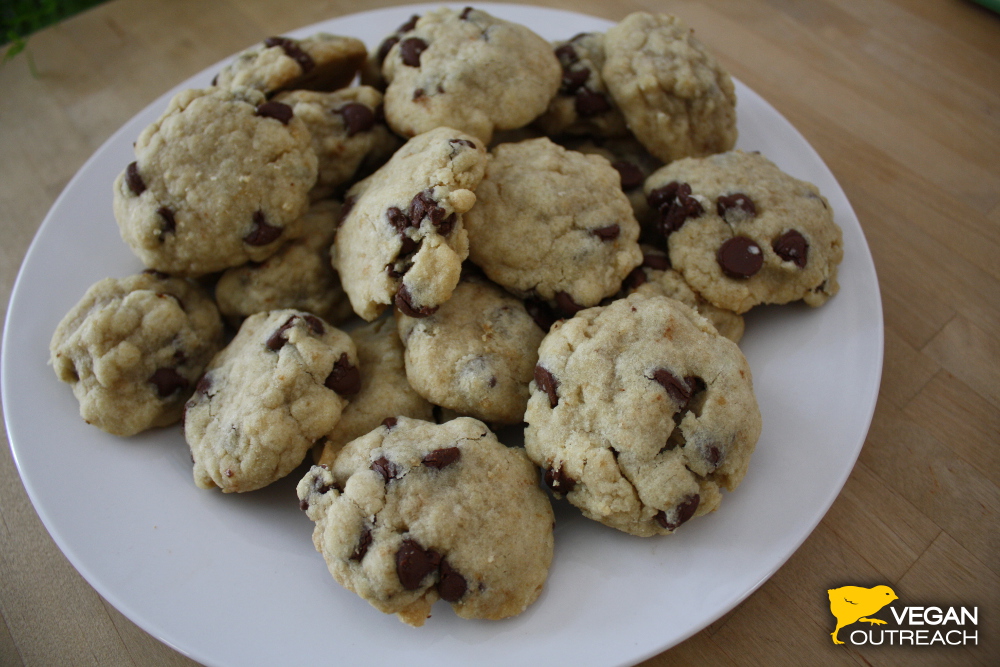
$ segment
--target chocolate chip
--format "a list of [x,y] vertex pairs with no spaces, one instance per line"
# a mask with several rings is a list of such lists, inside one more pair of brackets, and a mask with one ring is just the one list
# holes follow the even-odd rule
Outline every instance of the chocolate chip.
[[195,392],[197,394],[206,395],[210,389],[212,385],[212,380],[209,375],[205,374],[198,381],[196,385]]
[[676,521],[672,522],[668,521],[666,517],[666,513],[661,510],[653,517],[663,528],[672,531],[677,529],[682,524],[692,518],[700,502],[700,496],[696,493],[685,498],[685,500],[678,505],[676,511]]
[[428,218],[434,226],[438,226],[444,219],[447,212],[444,208],[440,207],[434,198],[432,189],[426,189],[413,197],[409,209],[409,218],[413,226],[419,226],[424,218]]
[[426,42],[419,38],[413,37],[402,41],[400,45],[400,51],[402,60],[405,65],[413,67],[419,67],[421,54],[428,46]]
[[278,46],[282,48],[286,55],[296,61],[300,66],[304,74],[315,68],[315,62],[311,56],[301,48],[295,40],[283,37],[268,37],[264,43],[267,48]]
[[405,230],[412,225],[410,218],[402,210],[397,207],[391,207],[386,210],[386,215],[389,222],[397,231],[400,235],[404,235]]
[[451,232],[457,219],[456,213],[452,213],[439,224],[437,226],[438,233],[443,236],[448,236]]
[[584,118],[592,117],[601,113],[609,111],[612,107],[606,96],[601,93],[590,90],[584,87],[576,92],[574,102],[574,108],[579,115]]
[[341,354],[340,358],[336,361],[330,373],[324,382],[325,386],[340,395],[353,395],[358,393],[361,388],[361,379],[360,370],[352,364],[346,352]]
[[678,378],[665,369],[656,369],[653,374],[653,380],[660,384],[667,392],[670,397],[683,409],[686,407],[692,396],[692,388],[683,380]]
[[717,199],[717,214],[731,224],[743,221],[756,215],[756,207],[750,196],[738,192],[730,195],[720,196]]
[[552,375],[552,373],[540,365],[536,365],[534,372],[534,379],[537,387],[548,394],[550,405],[553,408],[557,406],[559,399],[557,391],[559,384],[558,380]]
[[386,457],[382,457],[371,463],[370,469],[378,473],[382,476],[385,484],[399,477],[402,471],[396,464],[390,461]]
[[188,380],[182,376],[173,368],[166,367],[157,369],[149,379],[149,382],[155,385],[157,389],[157,393],[160,398],[165,398],[170,396],[179,390],[186,389],[190,384]]
[[465,146],[473,149],[477,149],[476,144],[472,141],[465,139],[454,138],[456,139],[450,139],[449,143],[454,145]]
[[472,10],[473,12],[473,8],[469,6],[468,6],[463,9],[463,10],[459,16],[459,18],[463,20],[467,20],[469,15]]
[[430,549],[426,550],[413,539],[405,539],[396,555],[396,569],[397,575],[404,589],[409,590],[417,590],[426,576],[438,570],[441,560],[441,555]]
[[644,270],[640,267],[635,267],[626,277],[624,281],[623,281],[627,289],[631,290],[635,290],[648,281]]
[[558,316],[547,303],[539,299],[529,298],[524,301],[525,308],[534,321],[544,332],[548,332],[553,324],[560,318]]
[[574,47],[570,44],[565,44],[565,45],[558,47],[554,52],[556,56],[564,65],[568,65],[577,62],[579,59]]
[[403,33],[408,32],[414,29],[416,25],[420,18],[420,14],[411,15],[410,19],[399,27],[396,32]]
[[277,240],[283,234],[283,228],[274,226],[267,223],[264,213],[258,209],[253,215],[254,228],[242,239],[247,244],[253,246],[265,246]]
[[418,308],[414,306],[412,297],[406,284],[402,283],[397,291],[394,300],[395,306],[405,315],[416,318],[428,317],[438,310],[438,306],[423,306]]
[[545,484],[553,491],[565,495],[572,491],[576,485],[576,480],[567,475],[563,466],[560,466],[557,470],[553,469],[546,470],[543,477]]
[[293,315],[275,330],[265,343],[267,348],[272,351],[277,352],[287,343],[287,339],[284,334],[288,329],[292,327],[297,316]]
[[324,324],[322,320],[314,315],[310,314],[306,314],[302,316],[314,333],[321,336],[325,330]]
[[309,507],[309,504],[307,500],[303,499],[304,500],[300,500],[299,507],[301,511],[307,511]]
[[412,100],[415,101],[425,96],[425,92],[423,88],[418,88],[413,91]]
[[371,109],[364,104],[356,103],[348,103],[336,111],[342,116],[348,137],[352,137],[356,134],[370,130],[375,124],[375,116]]
[[763,252],[756,242],[746,236],[736,236],[725,241],[719,249],[717,255],[717,260],[724,273],[728,276],[735,279],[743,279],[751,277],[761,269],[763,264]]
[[625,191],[634,189],[643,185],[644,179],[643,171],[636,165],[628,161],[620,160],[612,163],[611,166],[619,172],[622,189]]
[[611,225],[591,230],[591,233],[599,238],[603,241],[612,241],[618,238],[620,234],[620,228],[618,224]]
[[463,597],[467,590],[467,583],[464,577],[453,568],[446,560],[442,559],[440,563],[440,578],[437,589],[439,594],[442,599],[450,603],[454,603],[459,601]]
[[561,312],[567,316],[571,316],[585,308],[576,303],[568,293],[561,291],[555,294],[555,299],[557,307]]
[[176,222],[174,214],[172,210],[165,206],[162,206],[157,209],[157,213],[163,221],[162,233],[171,233],[175,231],[176,227]]
[[670,261],[669,256],[665,255],[649,253],[644,253],[643,256],[642,266],[656,270],[665,271],[671,269],[672,265]]
[[384,62],[385,58],[388,54],[392,47],[400,41],[399,37],[395,36],[390,36],[382,42],[377,52],[377,58],[380,65]]
[[131,162],[126,169],[126,183],[131,191],[137,196],[143,193],[146,188],[144,181],[138,171],[137,164],[136,162]]
[[372,541],[372,536],[370,528],[364,525],[358,543],[353,553],[349,558],[353,561],[360,562],[365,556]]
[[576,70],[566,69],[563,70],[560,92],[565,95],[573,95],[583,87],[589,79],[591,72],[589,68],[584,67]]
[[649,206],[658,212],[660,232],[666,237],[681,228],[688,218],[698,218],[704,211],[699,201],[692,196],[692,190],[689,184],[674,181],[660,188],[651,191],[647,197],[647,202]]
[[461,458],[461,450],[457,447],[452,447],[448,448],[444,448],[432,451],[423,457],[422,461],[423,465],[437,469],[441,469],[453,463]]
[[709,445],[705,451],[705,457],[711,465],[713,470],[717,468],[722,458],[722,454],[719,448],[713,445]]
[[288,125],[294,115],[292,107],[283,103],[275,101],[268,101],[260,104],[256,107],[256,115],[263,117],[276,119],[284,125]]
[[778,256],[785,261],[790,261],[800,268],[804,268],[807,263],[809,244],[801,233],[794,229],[790,229],[773,242],[773,249]]
[[382,425],[386,427],[386,428],[390,430],[396,426],[399,420],[395,417],[388,417],[382,421]]

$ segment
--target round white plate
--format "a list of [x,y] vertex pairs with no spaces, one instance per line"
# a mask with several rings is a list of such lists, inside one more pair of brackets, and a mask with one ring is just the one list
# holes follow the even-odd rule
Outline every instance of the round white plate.
[[[501,622],[461,621],[440,601],[425,627],[413,630],[336,585],[311,542],[312,523],[298,510],[292,478],[258,492],[231,496],[194,487],[188,449],[178,427],[126,439],[116,438],[82,422],[70,387],[60,383],[47,363],[49,339],[61,318],[96,280],[138,272],[143,268],[121,240],[112,213],[112,181],[133,156],[130,144],[181,88],[207,86],[222,62],[162,96],[110,138],[70,182],[49,213],[30,248],[13,291],[3,344],[2,389],[9,437],[24,484],[41,519],[65,555],[102,596],[153,636],[206,665],[463,665],[568,664],[604,666],[632,664],[686,639],[739,603],[773,574],[813,530],[845,483],[866,436],[880,383],[883,335],[880,297],[873,263],[858,220],[833,175],[803,137],[763,99],[737,81],[740,148],[760,151],[790,174],[817,184],[831,203],[844,234],[845,258],[840,270],[841,293],[818,310],[796,305],[751,312],[742,346],[753,370],[765,427],[745,481],[715,513],[685,525],[674,537],[635,538],[586,520],[563,502],[557,503],[556,552],[547,587],[539,600],[519,617]],[[496,15],[528,25],[548,40],[609,28],[607,21],[568,12],[514,5],[477,5]],[[357,36],[373,48],[400,23],[434,6],[406,6],[363,13],[324,22],[291,33],[300,38],[318,31]]]

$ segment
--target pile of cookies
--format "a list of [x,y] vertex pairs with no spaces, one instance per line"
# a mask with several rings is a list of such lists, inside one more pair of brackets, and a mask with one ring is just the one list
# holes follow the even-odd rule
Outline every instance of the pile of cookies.
[[[762,428],[749,367],[737,344],[745,329],[742,314],[757,305],[802,301],[817,307],[835,294],[843,241],[828,203],[814,186],[782,172],[763,155],[736,150],[736,100],[732,81],[705,46],[676,17],[636,12],[609,30],[550,44],[526,28],[475,9],[440,9],[408,20],[371,53],[355,38],[320,34],[303,40],[275,37],[235,57],[206,89],[182,91],[135,142],[135,158],[113,183],[114,211],[123,239],[148,268],[143,274],[96,283],[60,324],[51,342],[51,361],[60,379],[73,385],[85,421],[122,437],[182,421],[198,487],[239,493],[259,489],[293,472],[310,456],[316,462],[296,486],[301,507],[316,524],[313,540],[336,580],[383,611],[420,626],[441,597],[462,617],[498,619],[521,613],[541,592],[553,554],[552,496],[566,499],[591,519],[636,536],[664,535],[718,507],[723,493],[740,485]],[[523,427],[524,447],[506,447],[493,432],[500,426]]]

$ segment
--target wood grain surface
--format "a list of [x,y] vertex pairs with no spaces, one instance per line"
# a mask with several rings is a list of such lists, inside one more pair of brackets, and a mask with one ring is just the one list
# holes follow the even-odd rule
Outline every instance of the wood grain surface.
[[[803,133],[836,175],[857,212],[875,258],[885,311],[885,364],[880,396],[869,436],[846,487],[816,530],[783,567],[742,604],[696,635],[644,665],[869,665],[1000,664],[1000,229],[1000,17],[965,0],[825,0],[595,1],[545,0],[537,3],[618,20],[635,9],[672,13],[686,19],[732,73],[769,101]],[[159,95],[200,70],[269,35],[391,2],[248,0],[115,0],[32,36],[27,44],[38,76],[33,75],[23,54],[0,68],[0,302],[5,313],[16,273],[39,223],[70,178],[112,132]],[[0,665],[189,665],[193,662],[143,632],[98,595],[67,562],[40,522],[22,487],[8,446],[0,447]],[[920,648],[834,646],[829,639],[834,623],[824,591],[840,583],[887,584],[913,604],[949,603],[980,606],[979,646]]]

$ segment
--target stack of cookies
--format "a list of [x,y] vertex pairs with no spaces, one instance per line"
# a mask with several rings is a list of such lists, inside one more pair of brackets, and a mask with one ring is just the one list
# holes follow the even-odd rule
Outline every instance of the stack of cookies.
[[[182,421],[198,487],[240,493],[262,488],[315,460],[296,487],[300,506],[316,524],[313,540],[336,580],[381,610],[421,626],[440,597],[465,618],[501,619],[520,613],[540,595],[553,554],[552,496],[566,499],[592,520],[640,537],[671,534],[687,521],[715,510],[743,478],[762,428],[749,366],[738,346],[747,310],[761,304],[822,303],[835,294],[843,241],[829,205],[816,187],[784,173],[763,155],[738,151],[734,83],[703,44],[676,17],[636,12],[609,30],[550,44],[523,26],[469,8],[435,10],[399,26],[370,54],[357,38],[320,34],[300,40],[276,36],[237,56],[206,89],[182,91],[135,142],[135,158],[113,184],[114,210],[122,237],[147,268],[143,274],[96,283],[52,336],[51,359],[59,378],[73,385],[84,420],[121,437]],[[499,427],[523,429],[523,447],[506,447],[493,433]]]

